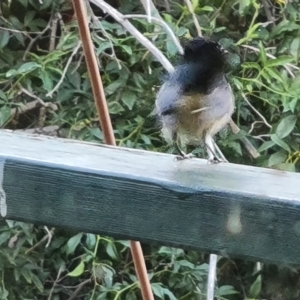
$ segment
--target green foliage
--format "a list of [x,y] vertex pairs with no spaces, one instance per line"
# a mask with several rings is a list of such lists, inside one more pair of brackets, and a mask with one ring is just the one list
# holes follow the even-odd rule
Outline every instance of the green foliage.
[[[300,40],[300,1],[271,1],[272,11],[276,16],[276,22],[269,22],[265,9],[258,0],[202,1],[190,1],[204,34],[214,37],[229,51],[228,62],[228,75],[236,97],[236,110],[233,118],[242,130],[236,136],[227,129],[220,133],[218,143],[229,161],[299,172],[300,146],[300,77],[299,72]],[[0,4],[0,128],[21,129],[58,125],[62,136],[81,140],[102,142],[103,136],[99,126],[89,78],[79,42],[77,24],[72,18],[73,14],[71,2],[62,0],[3,0]],[[47,235],[43,228],[17,222],[6,222],[0,226],[0,260],[1,272],[0,299],[67,299],[73,295],[77,299],[140,299],[140,293],[127,241],[118,241],[90,234],[79,234],[55,230],[49,246],[45,247]],[[153,116],[154,100],[164,70],[151,54],[117,23],[92,7],[100,22],[90,22],[91,33],[101,69],[101,74],[118,145],[172,153],[174,149],[167,147],[160,137],[158,124]],[[165,247],[152,247],[144,245],[147,266],[150,271],[152,287],[157,299],[205,299],[207,272],[207,255]],[[284,292],[268,287],[264,283],[274,272],[253,274],[254,264],[222,258],[218,263],[218,285],[215,299],[271,299],[280,294],[285,299],[298,299],[298,293],[284,297]],[[167,1],[170,5],[170,11],[163,4],[158,7],[162,16],[180,39],[197,35],[196,29],[190,14],[184,3]],[[147,23],[146,19],[130,20],[148,38],[156,37],[154,43],[172,62],[176,61],[176,47],[163,31],[157,31],[156,25]],[[118,8],[122,13],[145,13],[138,1],[124,0]],[[244,136],[248,138],[262,155],[258,160],[252,160],[241,141]],[[192,149],[194,153],[203,154],[202,149]],[[57,104],[57,110],[53,109],[52,103]],[[36,100],[36,105],[29,107]]]

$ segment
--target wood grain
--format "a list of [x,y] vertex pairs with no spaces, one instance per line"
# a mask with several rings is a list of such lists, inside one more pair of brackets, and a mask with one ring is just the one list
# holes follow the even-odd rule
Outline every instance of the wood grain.
[[300,264],[300,174],[233,164],[208,165],[205,160],[197,159],[175,162],[172,155],[106,146],[63,139],[18,133],[1,130],[0,135],[0,173],[0,177],[7,210],[5,218],[27,222],[74,229],[80,231],[109,235],[114,237],[190,249],[197,249],[234,257],[241,257],[245,259],[294,264]]

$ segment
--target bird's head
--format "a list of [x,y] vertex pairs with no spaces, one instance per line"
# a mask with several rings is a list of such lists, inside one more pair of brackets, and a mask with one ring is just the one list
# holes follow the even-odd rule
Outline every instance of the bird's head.
[[225,55],[227,51],[218,43],[208,38],[204,37],[198,37],[188,41],[184,45],[184,50],[183,59],[184,63],[189,63],[202,64],[203,68],[213,69],[223,71],[225,64],[226,59]]

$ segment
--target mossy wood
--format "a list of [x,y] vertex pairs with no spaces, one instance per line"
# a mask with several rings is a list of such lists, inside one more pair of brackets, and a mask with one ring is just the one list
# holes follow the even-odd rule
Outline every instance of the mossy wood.
[[252,260],[300,264],[300,174],[226,163],[209,166],[205,160],[195,159],[176,162],[173,155],[131,149],[111,147],[95,144],[1,130],[0,135],[0,191],[1,213],[5,218],[38,224],[74,229],[83,232],[97,233],[124,239],[138,240],[144,242],[207,251],[233,257],[241,257]]

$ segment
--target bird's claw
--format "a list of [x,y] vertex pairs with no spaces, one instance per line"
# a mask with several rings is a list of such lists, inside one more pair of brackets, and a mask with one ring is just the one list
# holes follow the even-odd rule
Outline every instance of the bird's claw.
[[226,160],[224,160],[217,157],[215,157],[211,159],[209,158],[208,160],[208,164],[216,164],[229,162]]
[[194,156],[194,155],[190,153],[191,154],[187,154],[179,155],[175,156],[175,160],[178,161],[184,160],[186,159],[190,159],[196,156]]

